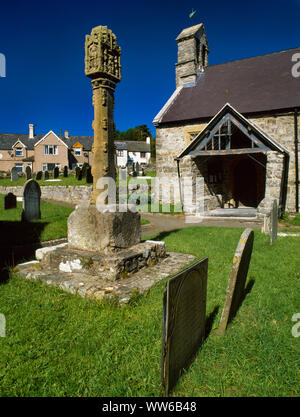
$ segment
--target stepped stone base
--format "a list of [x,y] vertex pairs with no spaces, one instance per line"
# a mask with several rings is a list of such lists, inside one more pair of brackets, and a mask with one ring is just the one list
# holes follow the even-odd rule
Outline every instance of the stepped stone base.
[[48,268],[44,268],[40,261],[37,260],[18,265],[17,268],[20,275],[27,279],[34,280],[39,280],[49,285],[53,285],[58,287],[65,291],[85,297],[97,300],[108,299],[114,300],[120,305],[125,305],[134,296],[138,294],[142,294],[148,290],[155,284],[163,279],[176,273],[185,266],[195,260],[195,256],[187,254],[173,253],[167,253],[164,258],[160,258],[160,262],[152,266],[144,267],[134,274],[130,274],[125,278],[112,281],[107,281],[104,274],[92,275],[88,273],[80,271],[74,272],[56,272],[52,271]]
[[152,266],[161,261],[166,255],[165,242],[150,241],[146,241],[130,247],[129,249],[116,250],[115,252],[110,254],[98,253],[91,251],[74,249],[68,244],[63,244],[56,246],[45,248],[41,248],[36,251],[36,257],[40,262],[41,267],[45,270],[60,273],[83,273],[87,275],[99,275],[104,281],[113,281],[126,278],[129,275],[135,273],[141,269],[148,266]]

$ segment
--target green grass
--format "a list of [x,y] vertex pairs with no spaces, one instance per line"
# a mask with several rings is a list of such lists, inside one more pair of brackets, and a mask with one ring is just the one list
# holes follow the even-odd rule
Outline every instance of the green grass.
[[300,227],[300,214],[296,214],[295,216],[291,216],[289,213],[285,212],[282,218],[281,220],[280,218],[280,223],[287,227],[294,227],[292,226]]
[[14,209],[4,210],[4,195],[0,194],[0,207],[2,208],[0,211],[0,225],[2,234],[6,236],[5,241],[7,245],[16,245],[46,241],[54,239],[63,238],[67,236],[67,218],[74,209],[71,207],[67,207],[48,202],[41,202],[40,208],[41,212],[41,219],[29,223],[21,221],[22,207],[22,202],[17,202],[17,208]]
[[[127,306],[120,308],[111,304],[84,299],[38,282],[32,282],[19,278],[17,274],[12,274],[11,280],[0,286],[0,312],[6,316],[6,338],[0,338],[0,396],[162,396],[160,376],[162,304],[165,280]],[[296,238],[278,238],[274,245],[269,245],[269,237],[256,230],[253,254],[248,275],[248,283],[255,283],[223,337],[217,336],[212,330],[188,372],[182,376],[173,393],[176,396],[300,396],[300,338],[294,338],[291,333],[293,314],[300,312],[300,283],[299,260],[300,240]],[[242,229],[193,227],[157,236],[166,242],[167,250],[191,253],[200,258],[209,256],[207,300],[207,317],[217,310],[213,323],[213,330],[217,328],[223,306],[228,277],[234,252]]]
[[[40,186],[78,186],[83,185],[92,186],[92,184],[88,184],[87,185],[85,177],[81,180],[77,180],[74,175],[70,174],[69,176],[65,178],[61,174],[58,179],[62,180],[60,181],[46,181],[42,179],[37,181],[38,182]],[[22,186],[26,183],[26,178],[24,177],[19,177],[18,181],[13,181],[12,182],[10,178],[0,178],[0,186],[6,186],[4,187],[13,186]],[[49,179],[53,179],[53,175],[50,175]],[[34,179],[36,180],[35,176]]]

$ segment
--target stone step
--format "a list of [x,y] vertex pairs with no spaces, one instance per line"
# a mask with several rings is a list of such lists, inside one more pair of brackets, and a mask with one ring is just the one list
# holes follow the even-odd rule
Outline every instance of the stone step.
[[119,279],[123,279],[145,267],[154,265],[161,261],[166,255],[166,248],[164,242],[152,241],[146,241],[133,246],[128,249],[119,250],[109,254],[86,251],[71,248],[67,245],[59,245],[55,247],[39,249],[36,252],[36,258],[41,261],[41,265],[44,270],[56,271],[66,273],[83,273],[90,276],[97,275],[101,275],[102,279],[108,281],[114,281]]

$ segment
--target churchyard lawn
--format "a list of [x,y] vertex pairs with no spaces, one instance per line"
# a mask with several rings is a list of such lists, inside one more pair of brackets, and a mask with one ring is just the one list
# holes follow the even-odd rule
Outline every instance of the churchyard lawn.
[[0,193],[0,218],[1,232],[2,236],[5,236],[5,245],[16,245],[46,241],[54,239],[65,238],[67,235],[67,218],[74,209],[73,207],[67,207],[48,202],[41,201],[41,219],[35,221],[30,223],[21,223],[22,202],[17,202],[17,207],[9,210],[4,210],[4,195]]
[[[92,301],[43,284],[21,279],[15,271],[7,283],[0,285],[0,312],[6,317],[6,337],[0,337],[0,396],[163,396],[160,377],[162,308],[163,291],[166,279],[151,289],[146,295],[138,296],[129,304],[120,308],[113,303]],[[279,237],[273,245],[269,245],[269,237],[255,230],[254,247],[247,280],[245,298],[236,316],[222,337],[216,334],[225,298],[225,292],[234,253],[243,228],[190,227],[174,232],[161,234],[155,237],[166,242],[167,250],[193,254],[200,258],[208,256],[207,323],[207,337],[189,371],[183,375],[172,394],[176,396],[300,396],[300,337],[294,337],[299,333],[291,331],[296,324],[291,317],[300,312],[300,283],[299,260],[300,238]]]
[[[60,175],[58,179],[61,181],[53,181],[54,180],[53,175],[50,175],[49,179],[52,181],[46,181],[44,179],[40,180],[36,180],[35,176],[32,177],[37,181],[40,186],[73,186],[84,185],[91,186],[93,185],[87,183],[85,177],[80,180],[76,179],[74,175],[71,174],[67,177],[63,177],[63,175]],[[19,177],[17,181],[13,181],[12,182],[10,178],[0,178],[0,186],[6,187],[19,186],[23,186],[27,180],[26,179],[25,177]]]

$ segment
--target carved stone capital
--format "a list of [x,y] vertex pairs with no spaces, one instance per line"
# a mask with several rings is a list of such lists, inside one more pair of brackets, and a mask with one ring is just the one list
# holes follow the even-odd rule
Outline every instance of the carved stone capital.
[[112,32],[107,26],[98,26],[93,28],[90,35],[86,35],[85,48],[85,72],[87,76],[93,79],[101,77],[110,79],[116,83],[121,80],[121,68],[120,61],[121,49],[117,44],[116,36]]

